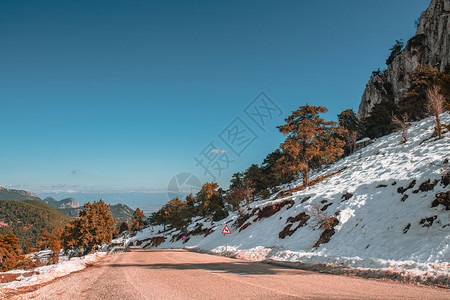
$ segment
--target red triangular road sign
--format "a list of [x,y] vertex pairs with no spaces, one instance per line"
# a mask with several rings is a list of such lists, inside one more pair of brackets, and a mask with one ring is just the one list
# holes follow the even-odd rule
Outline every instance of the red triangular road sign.
[[227,225],[226,224],[223,230],[222,229],[222,234],[231,234],[231,231]]

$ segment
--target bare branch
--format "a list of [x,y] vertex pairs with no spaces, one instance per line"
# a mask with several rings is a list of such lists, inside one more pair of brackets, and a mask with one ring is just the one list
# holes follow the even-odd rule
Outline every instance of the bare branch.
[[429,112],[435,116],[435,124],[433,136],[437,135],[439,139],[442,138],[442,125],[439,118],[439,114],[443,112],[444,104],[444,98],[442,94],[441,95],[439,89],[436,85],[427,89],[426,93],[428,101],[427,106]]
[[392,122],[398,126],[402,133],[402,137],[403,139],[400,143],[402,144],[406,142],[407,142],[407,128],[408,128],[410,124],[408,124],[409,118],[408,114],[406,113],[404,113],[401,117],[401,119],[396,116],[397,115],[392,114]]

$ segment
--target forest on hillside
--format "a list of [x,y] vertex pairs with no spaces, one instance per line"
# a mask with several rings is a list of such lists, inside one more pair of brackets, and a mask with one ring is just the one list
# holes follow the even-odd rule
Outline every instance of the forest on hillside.
[[71,219],[40,201],[36,200],[23,201],[9,200],[0,200],[0,234],[6,235],[4,234],[14,233],[18,238],[22,247],[29,241],[36,244],[43,231],[52,231],[56,228],[65,226]]

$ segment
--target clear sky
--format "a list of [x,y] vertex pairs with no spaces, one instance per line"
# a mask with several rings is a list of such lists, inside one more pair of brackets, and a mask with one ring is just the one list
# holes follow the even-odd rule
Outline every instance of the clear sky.
[[[0,124],[2,132],[0,143],[0,186],[30,190],[41,195],[76,195],[84,199],[99,193],[121,194],[121,201],[136,207],[137,195],[153,203],[169,200],[165,192],[172,177],[183,172],[193,173],[201,182],[215,180],[226,187],[232,173],[246,169],[252,163],[260,163],[266,154],[277,148],[282,139],[276,128],[291,111],[306,103],[325,106],[330,110],[326,118],[335,120],[338,113],[347,108],[358,109],[362,93],[372,70],[385,68],[385,60],[396,39],[408,40],[415,32],[414,22],[430,2],[425,0],[339,1],[112,1],[0,1]],[[261,128],[245,112],[245,108],[263,91],[278,108]],[[202,159],[202,152],[212,154],[215,160],[228,156],[227,166],[213,178],[197,165],[195,158]],[[226,143],[230,130],[245,126],[249,135],[243,150]],[[119,201],[110,195],[110,202]]]

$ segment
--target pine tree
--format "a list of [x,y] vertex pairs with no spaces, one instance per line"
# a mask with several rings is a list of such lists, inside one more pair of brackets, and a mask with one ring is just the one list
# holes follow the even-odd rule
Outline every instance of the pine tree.
[[0,271],[3,272],[13,269],[17,267],[23,262],[24,258],[20,251],[19,239],[12,233],[5,235],[0,235]]
[[345,143],[340,137],[342,133],[343,129],[337,126],[337,122],[327,121],[319,117],[319,113],[324,113],[328,111],[325,107],[317,106],[311,106],[307,104],[305,106],[301,106],[286,119],[286,124],[278,127],[281,133],[286,134],[286,140],[280,146],[288,155],[292,157],[289,171],[301,171],[304,185],[307,186],[309,182],[309,170],[313,167],[319,167],[323,164],[331,162],[343,154],[343,147]]
[[298,169],[296,168],[295,157],[288,154],[289,153],[283,152],[283,156],[277,161],[273,167],[273,173],[275,177],[280,184],[291,183],[298,179]]
[[59,256],[61,249],[61,245],[60,241],[63,233],[63,229],[61,228],[55,228],[51,234],[47,231],[45,231],[42,233],[38,242],[38,245],[41,250],[46,249],[48,249],[52,251],[49,258],[48,263],[49,264],[54,264],[59,262]]
[[343,133],[346,142],[345,149],[345,154],[352,154],[355,148],[358,135],[358,131],[360,131],[359,124],[357,117],[353,110],[354,109],[348,109],[341,112],[338,116],[339,125],[345,129]]
[[49,258],[48,263],[49,264],[55,264],[59,262],[59,255],[61,251],[61,246],[60,239],[53,235],[48,244],[48,247],[52,252]]
[[358,120],[356,115],[353,109],[348,109],[343,111],[338,115],[338,119],[339,125],[340,126],[347,130],[351,132],[357,132],[359,128]]
[[23,249],[24,254],[27,254],[33,252],[34,249],[33,244],[31,241],[27,241]]
[[397,110],[396,104],[388,100],[383,99],[380,103],[375,104],[371,111],[369,116],[362,120],[361,121],[361,125],[364,135],[371,138],[377,138],[391,133],[395,129],[394,125],[392,121],[392,116]]
[[144,225],[144,220],[145,216],[142,210],[139,209],[141,208],[137,208],[133,214],[132,225],[132,230],[134,231],[138,231],[142,229]]
[[394,45],[389,49],[391,51],[390,55],[387,59],[386,61],[386,65],[390,65],[396,57],[400,54],[402,49],[403,49],[404,43],[401,39],[400,40],[396,40]]
[[253,182],[249,179],[243,179],[239,185],[232,185],[226,193],[225,200],[234,207],[232,208],[236,210],[240,213],[242,212],[241,206],[241,202],[245,200],[248,209],[250,209],[250,204],[254,199],[254,194],[255,190]]
[[89,202],[84,205],[84,209],[80,211],[80,217],[70,222],[65,228],[63,235],[62,234],[63,247],[66,252],[71,249],[76,249],[84,255],[90,253],[98,245],[105,243],[109,243],[112,239],[114,231],[114,224],[115,222],[110,212],[110,205],[107,205],[101,198],[100,201],[91,203]]
[[61,250],[61,240],[63,233],[63,229],[61,228],[55,228],[52,232],[50,239],[48,242],[48,250],[49,248],[52,252],[52,253],[49,259],[49,264],[55,264],[59,262],[59,257]]
[[130,230],[130,226],[128,222],[121,222],[117,224],[116,228],[117,234],[121,234],[122,233]]
[[437,84],[439,85],[440,89],[440,93],[443,95],[444,99],[444,109],[446,110],[450,110],[450,64],[448,64],[445,68],[445,69],[441,76],[438,77]]
[[244,176],[244,185],[248,186],[249,184],[252,190],[253,188],[253,196],[259,196],[257,195],[263,196],[265,193],[269,184],[268,179],[263,169],[261,168],[256,164],[253,164],[245,171]]
[[262,171],[266,177],[266,181],[269,185],[267,187],[272,189],[280,185],[291,181],[295,179],[293,176],[286,176],[289,174],[279,174],[280,170],[279,165],[280,160],[281,160],[287,155],[280,149],[276,149],[276,150],[268,154],[264,160],[261,166]]
[[400,100],[398,105],[400,114],[407,113],[411,120],[419,120],[429,116],[429,112],[427,109],[427,105],[428,101],[426,91],[431,87],[438,86],[440,94],[442,94],[444,98],[444,107],[448,109],[450,108],[450,66],[442,73],[437,69],[433,67],[425,67],[420,65],[409,80],[410,86],[406,92],[404,98]]
[[224,204],[223,197],[221,190],[216,182],[207,182],[202,186],[201,190],[197,193],[196,197],[199,204],[199,213],[203,216],[210,216],[214,221],[220,220],[227,216],[228,214],[224,208]]
[[48,245],[49,242],[51,238],[51,234],[46,230],[44,230],[39,238],[38,243],[38,248],[41,250],[47,249]]
[[152,224],[159,224],[170,225],[174,228],[185,229],[188,224],[190,220],[194,215],[192,212],[192,208],[187,202],[180,199],[177,197],[172,199],[167,203],[156,213],[152,214],[151,219]]
[[242,172],[238,172],[233,174],[231,179],[230,182],[230,188],[237,188],[241,187],[244,183],[244,175]]

